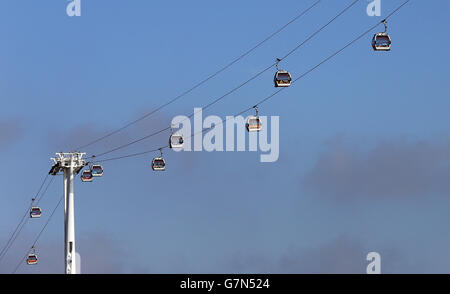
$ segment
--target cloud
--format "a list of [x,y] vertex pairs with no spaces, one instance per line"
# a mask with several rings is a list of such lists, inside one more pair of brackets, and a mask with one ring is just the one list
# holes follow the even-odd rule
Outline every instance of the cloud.
[[[106,234],[100,232],[79,234],[77,237],[76,250],[80,254],[81,264],[81,273],[84,274],[115,274],[137,272],[145,272],[149,270],[128,263],[129,255],[121,246],[119,242]],[[64,273],[64,244],[62,240],[52,240],[44,239],[36,245],[36,253],[38,256],[38,264],[34,266],[27,266],[24,260],[17,272],[18,274],[22,273],[39,274],[60,274]],[[29,236],[20,239],[28,240],[28,242],[23,241],[14,245],[13,249],[2,264],[0,269],[0,273],[10,273],[16,266],[19,258],[25,254],[26,250],[22,250],[29,246]]]
[[127,271],[126,254],[122,249],[118,241],[114,240],[105,234],[99,233],[89,233],[79,237],[77,245],[79,249],[77,250],[81,257],[81,272],[85,274],[93,273],[97,274],[120,273],[127,273]]
[[350,144],[349,140],[340,139],[330,141],[325,152],[321,154],[315,165],[305,176],[302,180],[303,187],[308,191],[323,196],[337,197],[341,199],[351,199],[365,197],[425,197],[433,195],[445,195],[450,193],[450,145],[450,141],[435,140],[409,141],[404,139],[380,141],[372,150],[360,151],[354,144]]
[[53,130],[47,134],[47,142],[50,148],[56,151],[63,151],[67,152],[79,146],[91,141],[104,135],[109,131],[100,129],[95,126],[94,127],[90,124],[84,123],[85,124],[78,125],[68,130]]
[[313,274],[334,273],[365,273],[366,265],[367,263],[365,258],[368,252],[361,243],[357,241],[344,236],[342,236],[317,248],[308,249],[302,252],[297,252],[292,250],[284,255],[279,262],[278,268],[281,273],[309,273]]
[[[226,272],[238,274],[246,274],[251,273],[256,274],[279,273],[275,263],[270,257],[257,253],[250,253],[236,252],[229,257],[225,263],[225,266],[220,266],[218,273],[224,273]],[[225,269],[220,272],[220,268]]]
[[2,119],[4,120],[0,120],[0,149],[8,148],[15,141],[22,136],[23,132],[23,130],[21,126],[19,121],[16,119],[6,120]]
[[[62,151],[67,152],[96,140],[114,131],[123,126],[122,124],[114,127],[106,127],[93,121],[77,125],[69,129],[64,130],[62,129],[49,131],[47,135],[47,147],[57,152]],[[92,154],[98,154],[103,152],[128,143],[158,131],[169,126],[170,122],[169,118],[163,115],[157,113],[127,128],[116,133],[80,150]],[[167,144],[170,131],[165,131],[149,138],[110,154],[112,156],[144,151],[153,149]],[[135,119],[142,116],[142,114],[132,118]]]
[[345,235],[342,235],[318,246],[304,249],[300,249],[292,247],[276,258],[254,253],[244,254],[240,252],[235,254],[229,258],[226,267],[231,273],[251,273],[274,274],[365,274],[367,266],[370,262],[366,260],[367,254],[373,251],[380,253],[381,257],[381,267],[382,273],[416,272],[420,272],[417,267],[412,268],[401,252],[393,248],[374,248],[358,240]]
[[[136,255],[125,248],[121,242],[102,232],[78,234],[76,247],[81,256],[81,274],[88,274],[166,273],[190,273],[194,272],[209,273],[310,274],[364,274],[369,263],[366,259],[367,254],[373,250],[381,254],[381,273],[448,273],[448,258],[442,257],[431,259],[425,254],[419,254],[409,255],[401,249],[395,248],[387,244],[381,247],[364,243],[357,239],[344,234],[325,242],[318,246],[300,249],[292,247],[279,255],[250,251],[245,252],[241,251],[225,256],[224,262],[212,263],[209,269],[198,269],[194,263],[189,263],[185,256],[173,256],[165,261],[165,265],[169,265],[169,269],[157,270],[151,268],[145,264],[151,256],[145,255],[144,263],[136,263]],[[34,266],[27,266],[24,260],[19,269],[17,274],[64,274],[64,245],[61,239],[43,239],[36,247],[39,263]],[[11,273],[17,264],[19,258],[25,253],[25,249],[29,244],[29,236],[25,236],[20,244],[15,244],[14,249],[0,265],[0,273]]]

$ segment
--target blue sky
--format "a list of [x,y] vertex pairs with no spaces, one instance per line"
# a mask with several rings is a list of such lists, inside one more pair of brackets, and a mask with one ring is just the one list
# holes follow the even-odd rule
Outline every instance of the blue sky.
[[[365,272],[367,252],[378,251],[382,258],[382,273],[449,273],[450,269],[448,222],[450,162],[448,79],[450,75],[448,1],[412,1],[389,20],[388,29],[392,39],[392,51],[385,53],[373,52],[368,35],[282,93],[261,106],[260,115],[280,115],[280,159],[274,163],[260,163],[258,152],[164,152],[169,168],[163,173],[152,172],[150,165],[153,154],[104,164],[105,175],[100,179],[86,185],[77,180],[75,190],[77,249],[82,257],[82,272],[107,273],[244,273]],[[281,7],[272,1],[154,1],[82,0],[82,16],[69,18],[64,11],[68,1],[8,1],[0,3],[0,99],[0,148],[3,166],[0,179],[0,244],[4,245],[51,165],[49,157],[115,129],[164,103],[208,76],[250,48],[314,2],[286,0]],[[334,16],[352,1],[323,0],[314,9],[233,67],[150,118],[103,142],[82,151],[94,154],[168,126],[174,115],[187,115],[238,85],[282,56]],[[282,63],[295,78],[349,42],[403,2],[399,0],[382,0],[382,17],[369,17],[366,13],[367,0],[361,1]],[[38,242],[39,265],[33,267],[21,266],[19,273],[63,273],[63,211],[61,206]],[[41,219],[28,222],[15,244],[0,263],[0,273],[10,273],[29,247],[63,192],[62,179],[57,177],[41,203],[44,213]],[[211,107],[206,113],[225,117],[245,109],[273,92],[273,70]],[[151,149],[167,143],[167,133],[113,154],[120,155]]]

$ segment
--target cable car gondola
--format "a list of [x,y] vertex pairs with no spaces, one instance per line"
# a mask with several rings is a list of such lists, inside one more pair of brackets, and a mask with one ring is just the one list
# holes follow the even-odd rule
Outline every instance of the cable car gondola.
[[38,260],[37,256],[35,252],[34,246],[31,248],[33,249],[33,253],[29,253],[27,257],[26,261],[28,265],[32,265],[37,264]]
[[289,87],[291,84],[292,78],[289,72],[285,70],[281,70],[278,68],[278,64],[281,60],[278,58],[277,57],[276,64],[277,72],[275,73],[274,80],[274,86],[277,87]]
[[28,265],[32,265],[37,264],[38,261],[37,256],[36,254],[29,254],[27,258],[27,263]]
[[256,111],[256,115],[254,116],[250,116],[247,121],[246,126],[247,131],[250,132],[258,132],[260,131],[262,127],[262,123],[261,120],[258,115],[258,109],[256,105],[254,107]]
[[372,46],[375,51],[390,51],[391,47],[391,39],[388,33],[387,32],[387,24],[386,20],[381,21],[383,22],[385,26],[385,30],[384,32],[380,32],[375,34],[372,40]]
[[103,174],[103,169],[101,165],[95,164],[91,166],[91,172],[93,177],[101,177]]
[[257,131],[258,133],[261,129],[262,125],[260,118],[256,116],[251,116],[250,118],[249,116],[246,126],[248,132],[252,132]]
[[42,213],[42,211],[40,207],[34,206],[30,209],[30,218],[40,218]]
[[165,169],[165,160],[161,157],[155,157],[152,162],[152,167],[153,171],[164,171]]
[[274,79],[274,83],[275,87],[289,87],[291,84],[291,80],[292,80],[291,76],[289,72],[284,70],[278,70],[275,75]]
[[162,148],[160,148],[160,157],[155,157],[152,162],[152,167],[153,171],[164,171],[165,169],[165,161],[162,154]]
[[92,182],[93,178],[93,175],[91,171],[89,170],[83,170],[81,176],[82,183],[83,182]]
[[172,134],[170,137],[169,142],[170,148],[181,148],[183,146],[184,142],[182,135],[178,134]]

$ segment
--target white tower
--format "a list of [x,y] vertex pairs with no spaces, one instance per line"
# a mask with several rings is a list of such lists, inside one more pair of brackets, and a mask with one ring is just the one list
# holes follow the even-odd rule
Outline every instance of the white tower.
[[51,158],[55,163],[49,173],[52,175],[56,175],[62,170],[64,177],[64,204],[65,202],[64,211],[65,233],[65,269],[66,274],[77,274],[77,267],[75,253],[76,255],[75,244],[75,229],[74,206],[74,177],[86,165],[86,161],[82,158],[86,153],[72,152],[70,153],[56,153],[57,157]]

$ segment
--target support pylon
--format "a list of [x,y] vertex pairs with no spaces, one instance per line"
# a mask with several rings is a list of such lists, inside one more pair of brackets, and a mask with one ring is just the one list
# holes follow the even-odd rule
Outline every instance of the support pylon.
[[64,177],[64,203],[65,243],[65,274],[76,274],[77,272],[75,241],[75,227],[74,204],[74,178],[85,165],[86,167],[86,162],[82,157],[86,154],[78,152],[64,153],[56,153],[57,157],[51,159],[55,162],[49,173],[54,176],[62,172]]

